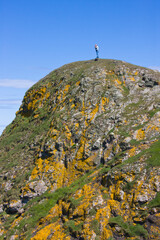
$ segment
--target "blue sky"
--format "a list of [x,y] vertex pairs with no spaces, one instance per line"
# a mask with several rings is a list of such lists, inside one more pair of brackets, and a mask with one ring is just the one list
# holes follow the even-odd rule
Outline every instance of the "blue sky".
[[36,0],[0,0],[0,99],[0,132],[13,120],[27,89],[34,83],[54,69],[67,63],[82,60],[91,59],[95,57],[94,46],[96,42],[100,48],[100,58],[118,59],[142,66],[160,69],[160,0],[97,0]]

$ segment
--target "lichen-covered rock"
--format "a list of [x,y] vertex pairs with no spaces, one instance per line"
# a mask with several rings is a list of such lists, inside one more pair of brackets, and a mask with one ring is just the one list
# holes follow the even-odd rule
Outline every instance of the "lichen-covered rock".
[[25,203],[26,200],[27,201],[32,198],[40,195],[46,191],[47,189],[47,187],[44,181],[42,180],[38,180],[40,181],[34,181],[25,186],[25,188],[23,188],[21,197]]
[[159,219],[160,161],[160,73],[120,61],[99,59],[99,61],[88,61],[73,63],[64,66],[52,72],[27,91],[14,121],[6,128],[0,139],[0,176],[1,180],[0,187],[0,210],[0,228],[2,239],[64,239],[68,240],[79,239],[105,240],[110,239],[159,239],[160,228],[158,223]]

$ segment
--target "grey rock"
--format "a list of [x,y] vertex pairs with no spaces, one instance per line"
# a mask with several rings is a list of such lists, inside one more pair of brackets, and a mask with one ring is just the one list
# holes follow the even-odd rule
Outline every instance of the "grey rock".
[[3,211],[3,204],[0,204],[0,213],[4,212]]
[[124,140],[124,142],[128,143],[133,139],[130,137],[126,137]]
[[145,84],[146,87],[151,87],[152,88],[154,86],[154,82],[152,81],[146,81]]
[[17,239],[17,235],[12,235],[10,238],[10,240],[13,240]]
[[138,195],[137,197],[137,201],[141,203],[144,203],[148,201],[149,199],[148,195],[146,194],[142,194],[144,195]]
[[100,138],[98,139],[97,140],[93,145],[92,150],[96,150],[100,148],[101,143],[101,139]]
[[154,183],[156,191],[159,192],[160,190],[160,181],[159,183],[158,178]]
[[121,151],[127,151],[125,150],[130,149],[130,146],[128,142],[123,142],[125,141],[122,142],[119,144],[121,149],[123,150]]
[[11,190],[12,186],[12,183],[9,179],[9,181],[5,183],[4,191],[6,191],[6,192],[10,190]]
[[122,231],[121,227],[120,227],[117,225],[116,224],[115,229],[116,231],[120,233]]
[[120,200],[123,200],[124,196],[124,191],[122,190],[120,190],[119,195]]
[[26,199],[26,202],[31,198],[35,197],[44,193],[47,189],[48,188],[43,180],[38,180],[40,181],[36,181],[29,183],[29,191],[27,193],[26,192],[24,196],[22,193],[21,197],[24,201],[24,203]]
[[14,214],[18,212],[20,212],[18,211],[22,208],[22,204],[21,200],[17,200],[19,201],[11,201],[11,202],[7,207],[6,212],[9,214]]
[[150,74],[143,74],[142,79],[144,82],[146,87],[150,87],[151,88],[155,86],[156,85],[158,85],[159,79],[157,79],[154,75]]

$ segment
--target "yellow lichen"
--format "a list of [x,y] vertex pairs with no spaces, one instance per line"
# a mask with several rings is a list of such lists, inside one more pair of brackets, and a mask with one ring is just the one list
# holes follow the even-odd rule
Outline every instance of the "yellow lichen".
[[145,138],[145,134],[144,130],[140,129],[136,131],[136,139],[139,140],[143,140]]
[[135,81],[135,78],[133,77],[129,77],[129,78],[131,81]]
[[114,80],[116,81],[115,82],[119,85],[123,84],[122,83],[118,78]]
[[104,107],[106,103],[109,103],[109,99],[105,97],[102,97],[101,104],[101,111],[103,111],[104,113],[105,109]]
[[23,215],[14,220],[11,226],[11,228],[15,228],[13,227],[18,226],[19,222],[23,219]]
[[95,108],[94,108],[90,114],[90,121],[94,120],[95,117],[97,112],[98,112],[99,107],[98,103]]
[[135,146],[131,148],[128,152],[128,156],[130,157],[135,156],[136,152],[136,147]]
[[47,240],[50,234],[52,233],[52,235],[50,239],[55,240],[55,239],[62,240],[69,240],[70,238],[69,239],[63,231],[61,225],[57,222],[55,223],[53,223],[48,225],[39,231],[37,232],[35,236],[30,239],[33,240]]
[[28,92],[26,96],[24,98],[24,103],[21,107],[19,111],[20,112],[22,116],[29,116],[32,111],[42,106],[42,103],[46,101],[49,98],[50,94],[48,91],[46,94],[46,89],[47,89],[46,87],[42,87],[39,89],[35,90],[35,89]]

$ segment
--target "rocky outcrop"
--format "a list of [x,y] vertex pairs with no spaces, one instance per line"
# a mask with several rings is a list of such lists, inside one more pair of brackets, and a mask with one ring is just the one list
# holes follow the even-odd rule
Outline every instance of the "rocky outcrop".
[[0,157],[1,163],[0,172],[1,184],[0,189],[1,193],[0,206],[1,221],[0,223],[2,239],[68,239],[159,239],[159,178],[160,174],[159,170],[160,162],[159,158],[160,140],[160,74],[151,70],[133,65],[120,61],[99,59],[99,61],[78,62],[66,65],[52,72],[26,92],[24,99],[15,119],[6,129],[3,133],[0,140]]

